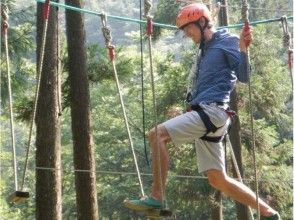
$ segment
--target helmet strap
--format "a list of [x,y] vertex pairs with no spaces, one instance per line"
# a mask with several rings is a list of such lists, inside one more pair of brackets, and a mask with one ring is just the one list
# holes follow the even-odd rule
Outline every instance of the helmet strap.
[[208,22],[209,21],[205,20],[205,24],[204,27],[201,26],[199,22],[200,21],[195,22],[195,24],[199,29],[201,33],[201,38],[199,48],[201,51],[201,56],[204,56],[204,50],[205,42],[204,31],[207,26],[208,26]]

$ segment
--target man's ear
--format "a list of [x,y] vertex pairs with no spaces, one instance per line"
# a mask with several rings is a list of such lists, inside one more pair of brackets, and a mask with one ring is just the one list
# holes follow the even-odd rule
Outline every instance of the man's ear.
[[204,28],[206,25],[206,19],[203,17],[202,16],[199,20],[199,23],[202,28]]

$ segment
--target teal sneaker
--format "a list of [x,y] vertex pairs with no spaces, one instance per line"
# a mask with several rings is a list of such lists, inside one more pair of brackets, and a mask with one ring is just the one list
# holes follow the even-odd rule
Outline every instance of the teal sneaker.
[[277,213],[271,216],[261,216],[260,220],[281,220],[281,218],[279,214]]
[[162,209],[163,207],[163,205],[161,201],[154,199],[150,197],[143,197],[143,198],[136,200],[132,200],[126,199],[124,202],[124,206],[129,209],[137,211],[142,211],[150,209]]

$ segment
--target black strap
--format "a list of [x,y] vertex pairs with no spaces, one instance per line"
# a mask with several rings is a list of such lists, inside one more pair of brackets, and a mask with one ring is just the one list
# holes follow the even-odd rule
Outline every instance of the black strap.
[[218,127],[215,126],[211,121],[209,117],[205,112],[200,105],[192,105],[191,108],[192,110],[197,111],[207,130],[205,134],[201,137],[199,138],[201,139],[210,142],[218,143],[222,141],[224,137],[224,136],[211,137],[207,136],[208,133],[213,132],[213,133],[217,131]]
[[218,128],[212,123],[209,117],[204,111],[200,105],[192,105],[191,108],[192,110],[197,111],[207,130],[207,133],[213,132],[213,133],[217,131]]
[[204,136],[200,137],[200,139],[210,142],[218,143],[222,141],[224,138],[224,134],[223,136],[211,137],[210,137],[205,134]]

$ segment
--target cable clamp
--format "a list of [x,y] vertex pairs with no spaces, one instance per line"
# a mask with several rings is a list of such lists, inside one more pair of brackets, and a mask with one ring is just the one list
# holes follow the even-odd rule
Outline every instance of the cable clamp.
[[1,27],[3,34],[7,34],[7,31],[9,27],[9,25],[8,21],[9,17],[8,12],[9,12],[8,8],[6,4],[1,4],[1,14],[2,18]]
[[107,28],[107,22],[106,15],[107,14],[103,13],[101,15],[102,28],[102,32],[105,39],[105,44],[107,49],[108,47],[108,54],[111,61],[113,61],[115,57],[115,47],[116,46],[112,45],[112,39],[111,32],[109,28],[108,26]]

